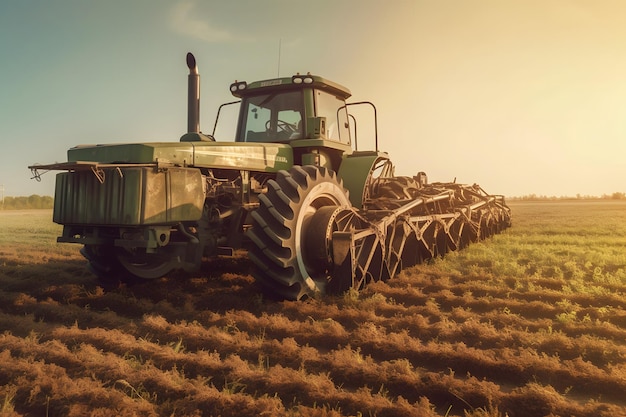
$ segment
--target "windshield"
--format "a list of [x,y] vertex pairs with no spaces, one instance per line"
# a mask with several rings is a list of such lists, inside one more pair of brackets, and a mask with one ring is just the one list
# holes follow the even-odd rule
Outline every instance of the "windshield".
[[248,97],[244,99],[242,110],[243,118],[238,140],[244,142],[277,142],[286,141],[303,137],[302,127],[303,101],[301,91],[292,91]]

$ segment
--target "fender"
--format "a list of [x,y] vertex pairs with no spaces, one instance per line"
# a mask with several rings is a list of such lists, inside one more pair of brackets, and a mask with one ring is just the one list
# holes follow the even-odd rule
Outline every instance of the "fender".
[[384,168],[389,162],[389,157],[387,153],[374,151],[358,151],[344,156],[338,172],[339,178],[343,181],[343,185],[349,192],[349,196],[352,206],[358,209],[362,208],[366,196],[366,189],[376,171],[382,171],[378,174],[384,174]]

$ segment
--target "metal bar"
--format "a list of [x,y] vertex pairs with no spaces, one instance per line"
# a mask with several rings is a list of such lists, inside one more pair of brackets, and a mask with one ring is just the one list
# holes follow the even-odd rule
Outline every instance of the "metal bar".
[[379,221],[379,224],[387,226],[397,219],[401,215],[414,208],[423,204],[429,204],[438,201],[447,199],[452,196],[452,192],[448,192],[443,194],[426,199],[422,198],[419,198],[392,211],[392,213]]
[[212,132],[211,136],[215,136],[216,129],[217,127],[220,114],[223,107],[239,103],[242,101],[240,100],[235,100],[237,101],[233,101],[221,104],[218,109],[217,113]]
[[62,170],[75,171],[84,170],[131,167],[152,167],[159,168],[173,167],[175,164],[158,162],[138,164],[130,163],[131,164],[115,163],[105,163],[82,161],[75,161],[73,162],[68,162],[40,165],[34,165],[27,167],[32,170]]

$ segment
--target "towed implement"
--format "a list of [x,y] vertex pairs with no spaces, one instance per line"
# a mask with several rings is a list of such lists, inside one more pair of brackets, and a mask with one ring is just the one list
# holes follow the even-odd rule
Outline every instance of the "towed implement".
[[178,269],[197,271],[205,257],[232,255],[235,249],[246,248],[254,267],[254,276],[271,296],[295,300],[321,293],[337,293],[352,289],[359,290],[372,281],[387,280],[404,268],[461,248],[501,231],[511,225],[511,214],[503,196],[487,194],[480,186],[451,183],[430,183],[422,171],[413,177],[397,176],[387,153],[379,151],[377,135],[375,150],[359,150],[356,146],[356,120],[348,110],[355,105],[373,106],[370,102],[346,103],[351,94],[347,88],[323,78],[309,74],[254,82],[234,82],[229,89],[238,101],[222,104],[240,106],[235,141],[222,141],[199,130],[199,77],[194,55],[186,54],[189,73],[188,132],[175,142],[80,145],[68,150],[68,162],[29,166],[37,179],[44,170],[60,170],[56,177],[53,221],[64,226],[58,241],[83,244],[82,252],[94,273],[103,280],[156,279]]

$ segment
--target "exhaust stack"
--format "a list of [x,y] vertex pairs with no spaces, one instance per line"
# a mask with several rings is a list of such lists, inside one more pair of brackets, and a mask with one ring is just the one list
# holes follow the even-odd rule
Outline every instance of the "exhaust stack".
[[193,54],[189,52],[186,57],[187,65],[190,71],[188,78],[188,133],[199,133],[200,131],[199,123],[200,105],[200,92],[199,90],[200,78],[197,67],[195,58]]

